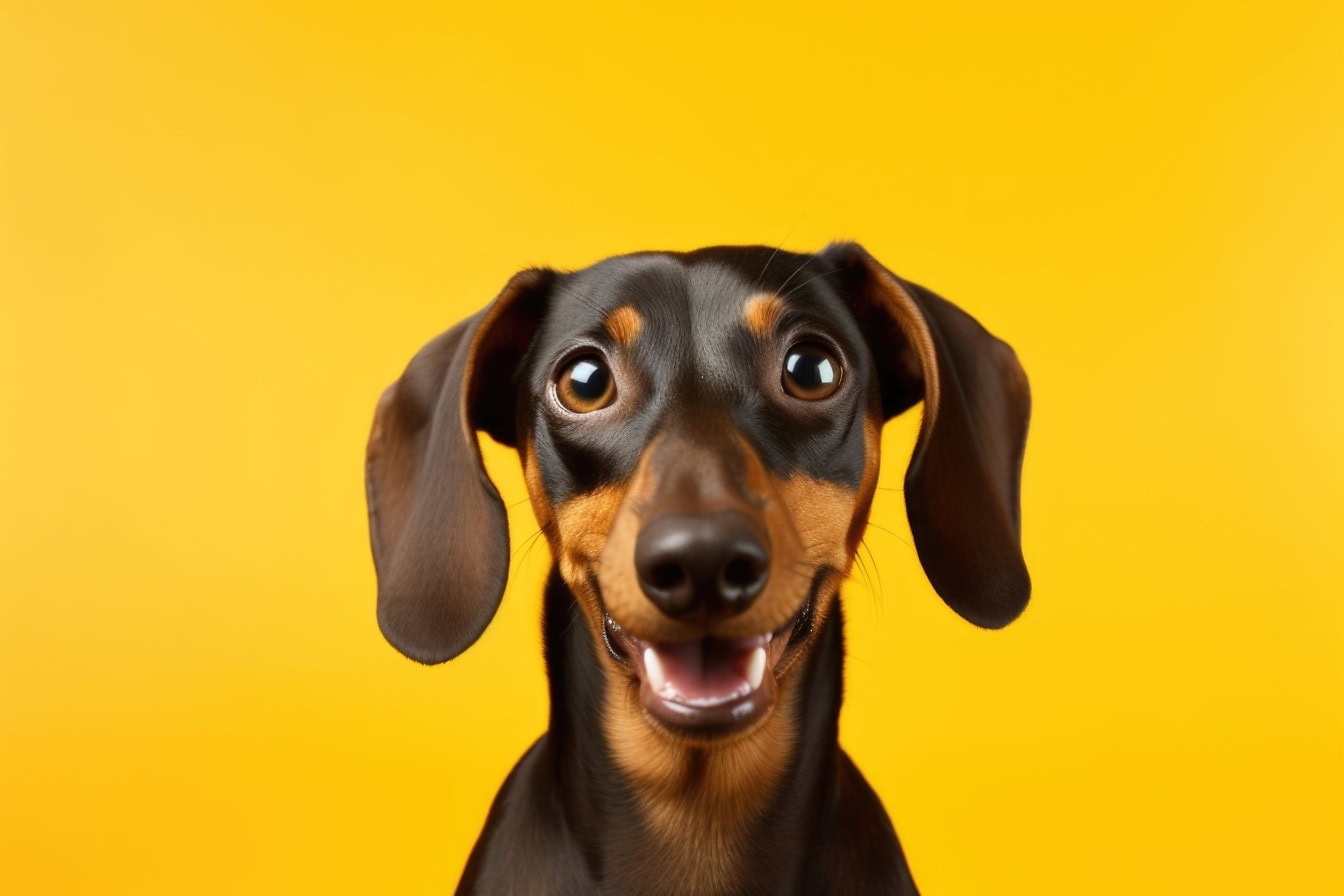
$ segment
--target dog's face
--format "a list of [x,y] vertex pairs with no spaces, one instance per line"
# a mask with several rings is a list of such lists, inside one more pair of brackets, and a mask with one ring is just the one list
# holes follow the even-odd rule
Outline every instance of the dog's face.
[[705,736],[751,728],[772,707],[778,679],[806,646],[848,569],[876,482],[881,404],[872,359],[853,316],[810,259],[786,258],[769,265],[770,253],[713,250],[682,257],[654,254],[612,259],[554,283],[548,311],[527,355],[519,424],[531,497],[565,581],[578,596],[596,643],[603,643],[634,687],[649,718],[676,732]]
[[1017,489],[1028,403],[1025,380],[1011,352],[952,305],[891,275],[857,246],[841,244],[813,257],[753,247],[623,256],[568,275],[534,270],[517,276],[488,310],[429,344],[381,403],[369,449],[369,496],[383,631],[405,653],[425,663],[446,660],[473,642],[494,613],[507,573],[507,530],[499,500],[480,465],[474,427],[519,449],[533,506],[566,583],[575,595],[613,689],[629,691],[651,725],[669,735],[700,740],[748,734],[768,716],[791,670],[810,647],[849,570],[876,486],[881,423],[923,397],[926,417],[907,481],[907,502],[921,559],[940,593],[962,615],[981,625],[1001,626],[1021,612],[1029,587],[1018,547]]
[[711,250],[680,257],[652,254],[612,259],[558,281],[525,361],[519,429],[531,498],[566,582],[579,598],[597,648],[618,663],[652,721],[676,732],[703,737],[749,729],[769,711],[776,694],[776,683],[806,646],[847,571],[867,513],[876,477],[881,408],[872,359],[853,316],[812,260],[789,256],[774,263],[767,251]]

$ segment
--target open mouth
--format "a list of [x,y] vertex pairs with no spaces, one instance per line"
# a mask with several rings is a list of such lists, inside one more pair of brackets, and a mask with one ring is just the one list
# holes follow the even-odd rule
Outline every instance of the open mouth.
[[764,717],[775,701],[777,677],[811,632],[813,600],[810,596],[793,618],[777,631],[743,638],[721,638],[710,636],[679,642],[656,642],[639,639],[622,629],[609,615],[605,615],[605,635],[611,654],[633,671],[638,679],[641,704],[650,717],[675,732],[701,737],[716,737],[745,730]]

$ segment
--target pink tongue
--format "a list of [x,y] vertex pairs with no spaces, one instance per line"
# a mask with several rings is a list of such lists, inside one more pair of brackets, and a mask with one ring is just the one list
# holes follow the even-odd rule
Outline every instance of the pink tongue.
[[669,690],[688,700],[700,700],[728,697],[739,691],[745,692],[750,690],[747,684],[747,667],[753,647],[741,647],[729,641],[700,639],[681,643],[652,645],[659,658]]

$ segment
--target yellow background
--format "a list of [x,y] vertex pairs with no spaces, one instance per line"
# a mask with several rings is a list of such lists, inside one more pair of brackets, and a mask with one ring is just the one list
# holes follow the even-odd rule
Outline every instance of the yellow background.
[[1344,891],[1344,368],[1344,8],[1335,2],[904,4],[595,4],[565,11],[494,4],[0,3],[0,892],[444,892],[451,888],[502,776],[544,725],[538,586],[546,566],[513,457],[496,447],[487,456],[513,515],[515,574],[498,619],[474,650],[450,665],[426,670],[397,655],[377,634],[362,488],[363,446],[375,398],[421,344],[488,300],[517,267],[575,267],[620,251],[757,241],[810,251],[837,237],[859,239],[891,267],[962,304],[1020,351],[1037,399],[1024,480],[1025,547],[1036,585],[1028,614],[1003,633],[983,633],[960,621],[930,592],[910,546],[899,489],[914,430],[914,416],[887,427],[883,484],[868,539],[874,570],[848,587],[851,653],[842,739],[884,798],[926,894],[1335,893]]

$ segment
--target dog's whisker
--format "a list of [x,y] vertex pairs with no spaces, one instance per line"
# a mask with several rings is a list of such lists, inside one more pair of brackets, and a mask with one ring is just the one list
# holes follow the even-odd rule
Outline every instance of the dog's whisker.
[[[880,608],[884,595],[883,585],[881,577],[880,567],[870,547],[864,538],[860,538],[860,549],[868,552],[869,559],[872,569],[877,581],[877,585],[876,589],[870,588],[870,592],[873,596],[874,604]],[[856,551],[856,559],[861,560],[861,554]]]
[[812,260],[811,257],[807,257],[803,261],[785,280],[776,290],[782,297],[786,297],[785,289],[795,276],[807,267]]
[[790,234],[786,234],[785,239],[780,244],[776,246],[768,258],[765,264],[757,275],[754,282],[757,289],[763,286],[763,278],[769,267],[784,245],[792,231],[790,229]]
[[783,238],[774,249],[755,279],[756,287],[762,286],[764,282],[763,278],[770,265],[797,228],[810,212],[815,203],[815,198],[800,214]]
[[590,296],[571,285],[567,285],[565,289],[567,295],[573,296],[578,302],[586,307],[600,317],[605,317],[608,310]]
[[[755,279],[755,285],[762,286],[765,281],[765,274],[774,260],[775,255],[778,255],[788,242],[794,231],[798,230],[798,224],[801,224],[817,205],[817,201],[820,197],[820,191],[812,194],[812,199],[797,216],[789,230],[770,254],[770,258],[765,259],[765,265]],[[781,285],[780,289],[785,289]]]
[[881,574],[881,567],[876,558],[870,546],[865,539],[861,538],[860,543],[861,548],[867,551],[877,580],[878,587],[877,592],[877,596],[879,600],[882,598],[884,591]]
[[864,587],[871,593],[873,590],[873,581],[861,554],[856,552],[854,558],[854,562],[859,571],[864,583]]
[[833,270],[821,272],[815,276],[803,281],[796,285],[790,290],[782,295],[781,298],[787,298],[793,295],[811,283],[830,275],[838,273],[838,268]]
[[909,541],[894,531],[875,523],[869,521],[868,527],[876,530],[896,539],[908,548],[914,551],[914,545]]
[[543,533],[543,529],[539,528],[530,535],[520,544],[518,549],[514,552],[516,558],[517,550],[523,550],[523,557],[518,562],[522,565],[526,564],[534,547],[542,540],[540,537]]
[[521,539],[511,555],[516,558],[519,553],[525,549],[527,545],[533,541],[542,531],[539,527]]

